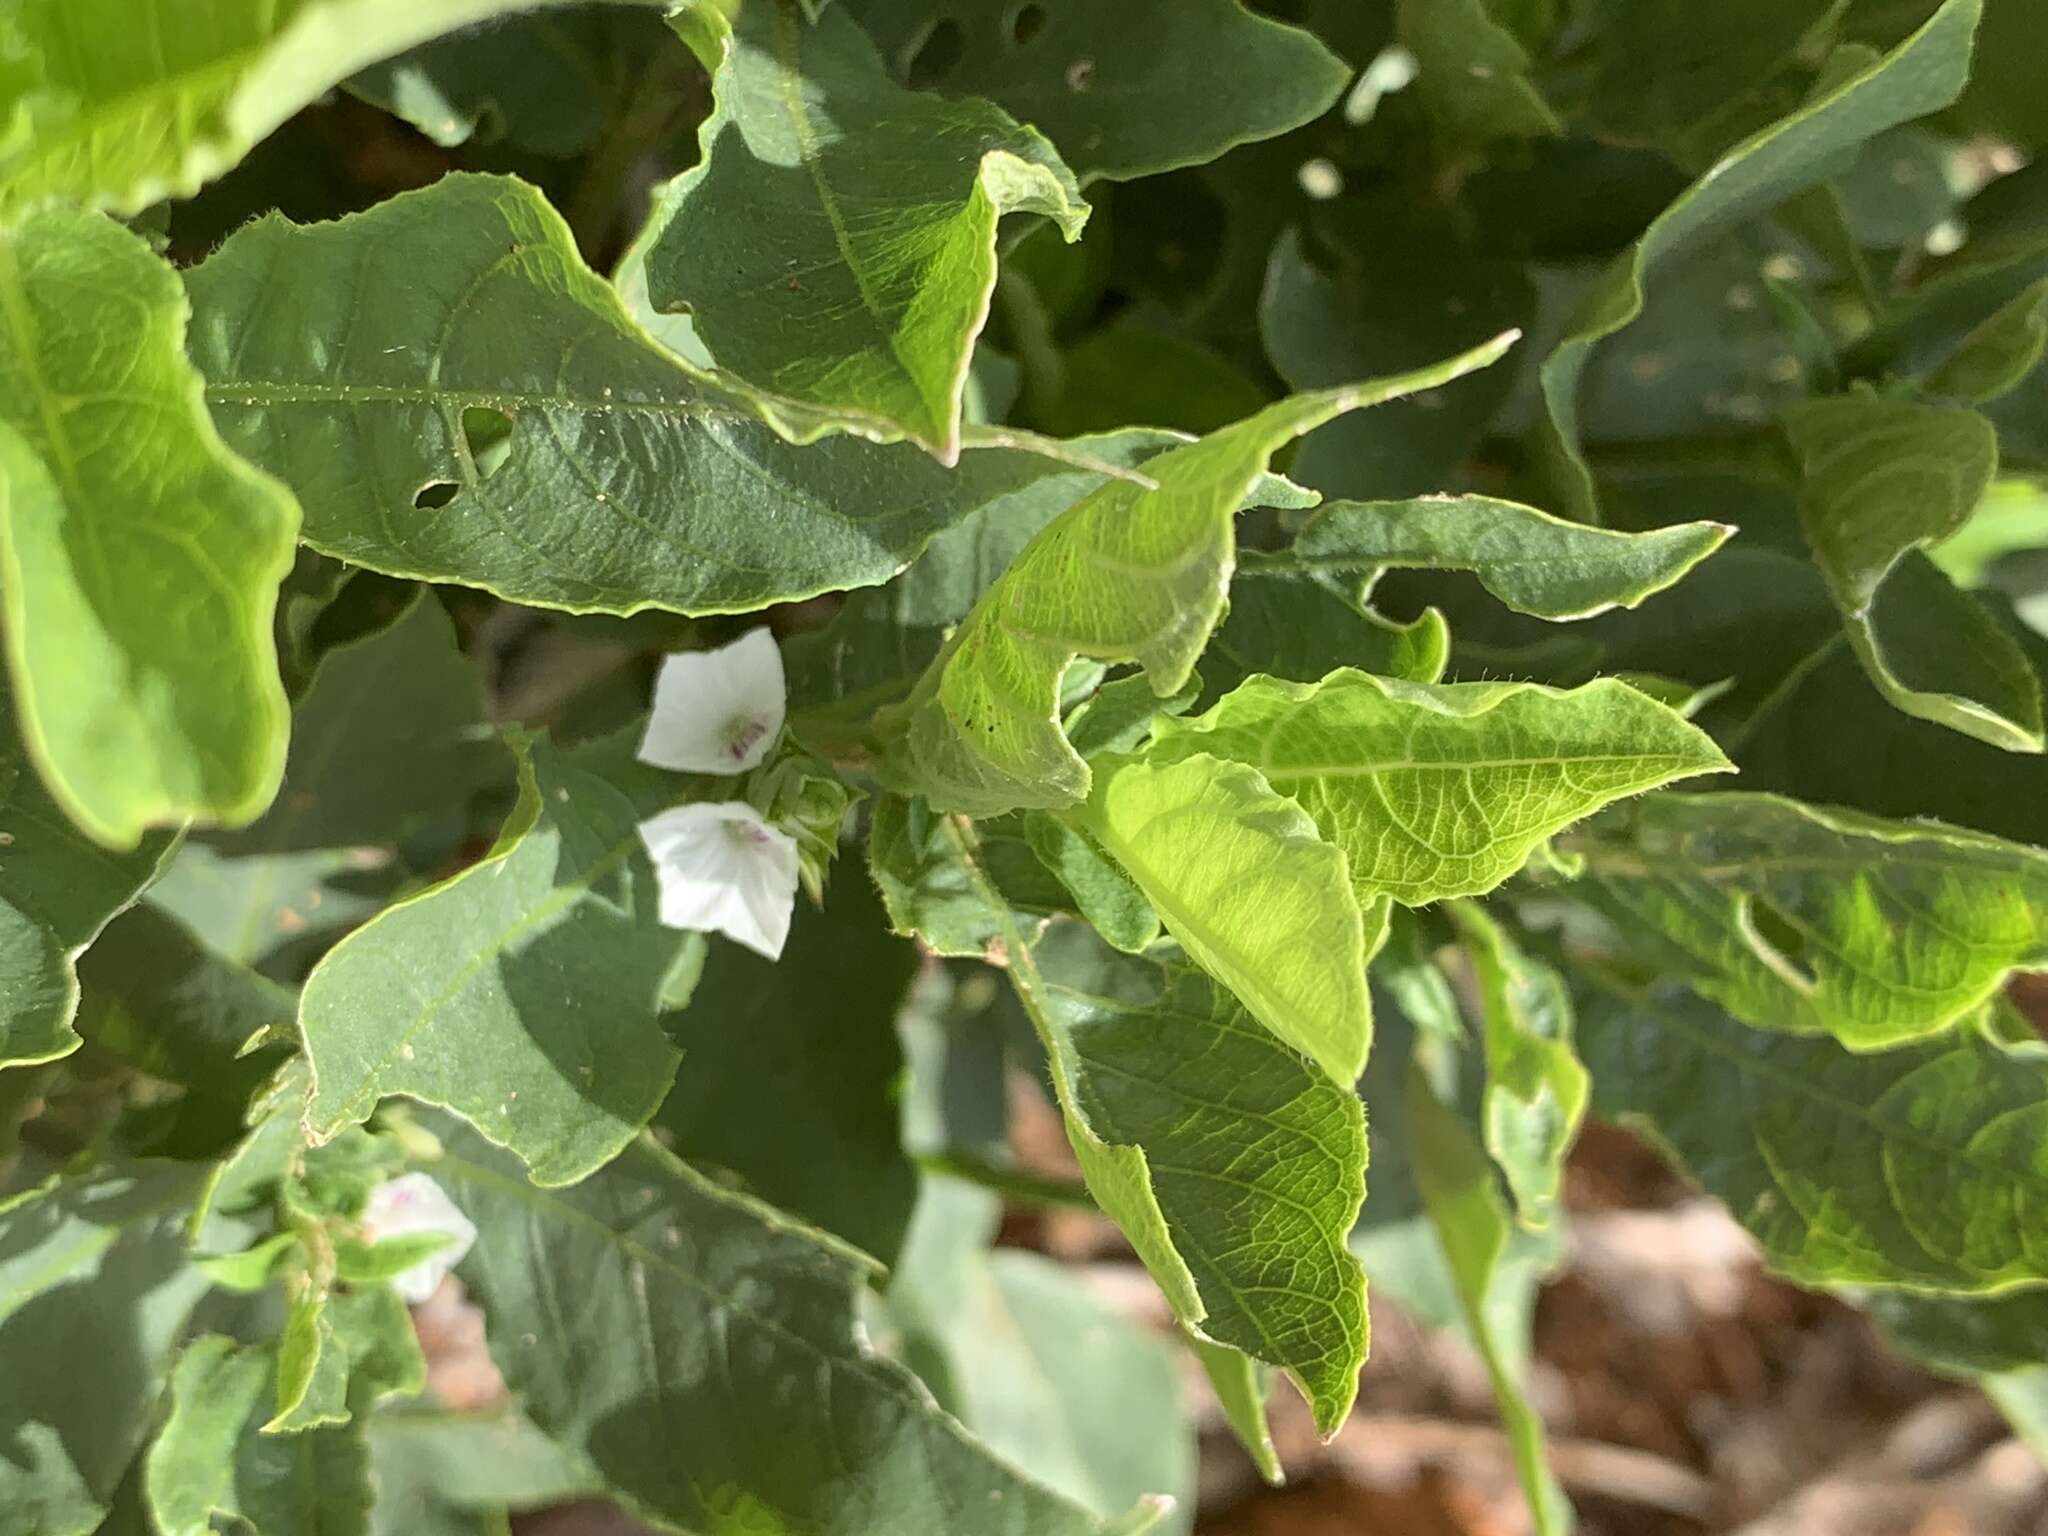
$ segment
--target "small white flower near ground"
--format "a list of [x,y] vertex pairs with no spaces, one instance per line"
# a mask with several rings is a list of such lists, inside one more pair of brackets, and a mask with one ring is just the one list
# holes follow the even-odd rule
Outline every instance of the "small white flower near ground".
[[780,957],[789,930],[799,876],[798,848],[793,838],[767,823],[753,807],[742,802],[685,803],[642,822],[638,830],[655,867],[658,882],[660,922],[670,927],[720,932],[772,960]]
[[405,1302],[416,1305],[425,1302],[470,1249],[478,1230],[430,1176],[415,1171],[384,1183],[373,1190],[360,1219],[371,1242],[426,1233],[446,1234],[449,1241],[422,1261],[392,1278],[391,1284]]
[[656,681],[652,710],[637,754],[641,761],[674,771],[734,775],[761,764],[782,728],[785,716],[786,686],[780,652],[770,631],[763,626],[716,650],[673,654],[665,658]]

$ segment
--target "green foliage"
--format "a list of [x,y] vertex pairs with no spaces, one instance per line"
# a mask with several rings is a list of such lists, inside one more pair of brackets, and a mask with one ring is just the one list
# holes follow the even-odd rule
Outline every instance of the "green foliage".
[[[2037,14],[2025,1],[1120,0],[615,0],[0,0],[0,1536],[209,1533],[480,1536],[525,1510],[588,1494],[705,1536],[1122,1536],[1195,1527],[1191,1359],[1264,1476],[1282,1477],[1267,1401],[1280,1381],[1334,1434],[1368,1370],[1367,1284],[1479,1350],[1538,1532],[1572,1528],[1527,1379],[1537,1289],[1568,1249],[1571,1145],[1588,1113],[1634,1124],[1748,1226],[1775,1271],[1868,1308],[1903,1352],[1982,1387],[2047,1454],[2044,1049],[2015,978],[2047,969],[2048,211]],[[1150,1331],[1011,1236],[1004,1201],[1093,1206],[1161,1289],[1172,1332]],[[473,1416],[435,1402],[407,1308],[456,1268],[517,1406]],[[1007,1111],[1049,1094],[1080,1174],[1019,1159]],[[689,776],[638,759],[648,738],[699,743]]]

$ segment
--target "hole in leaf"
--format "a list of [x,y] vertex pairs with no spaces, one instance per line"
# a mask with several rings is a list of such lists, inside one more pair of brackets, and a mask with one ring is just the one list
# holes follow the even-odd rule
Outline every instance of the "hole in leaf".
[[1787,918],[1765,903],[1744,895],[1738,902],[1735,919],[1741,934],[1758,960],[1798,992],[1811,994],[1819,984],[1807,963],[1807,938]]
[[492,407],[475,406],[464,409],[461,419],[461,429],[469,457],[481,479],[488,480],[502,465],[509,454],[514,421],[510,414]]
[[453,481],[435,480],[422,485],[413,498],[413,504],[416,509],[425,510],[438,509],[446,506],[453,501],[460,490],[459,484]]
[[906,71],[906,82],[912,89],[922,89],[937,85],[957,67],[964,53],[965,41],[961,23],[950,17],[942,17],[933,22],[912,53]]
[[1039,4],[1031,3],[1019,7],[1014,13],[1009,29],[1012,40],[1019,46],[1025,46],[1037,39],[1044,32],[1048,19],[1045,7]]

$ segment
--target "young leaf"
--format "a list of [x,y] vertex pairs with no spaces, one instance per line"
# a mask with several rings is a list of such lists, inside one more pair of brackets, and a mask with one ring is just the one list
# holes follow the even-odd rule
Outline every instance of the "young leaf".
[[305,1123],[323,1141],[367,1118],[384,1096],[401,1095],[450,1108],[522,1158],[544,1184],[572,1182],[615,1155],[654,1114],[673,1076],[678,1055],[659,1023],[661,986],[686,936],[659,925],[654,880],[636,825],[661,787],[612,776],[598,754],[566,755],[535,741],[521,755],[519,801],[489,855],[444,883],[390,907],[331,951],[307,979],[299,1019],[315,1080]]
[[895,86],[857,22],[835,6],[807,25],[794,0],[759,0],[729,20],[712,6],[680,9],[670,21],[711,73],[716,109],[700,128],[701,163],[673,183],[656,218],[664,226],[645,255],[649,297],[659,310],[689,309],[697,335],[722,367],[759,386],[916,442],[950,465],[958,459],[968,362],[994,287],[996,224],[1008,212],[1031,212],[1053,218],[1069,240],[1078,238],[1089,211],[1071,175],[1042,135],[979,98],[950,101]]
[[1570,841],[1588,861],[1583,893],[1621,926],[1624,943],[1751,1025],[1796,1034],[1831,1034],[1852,1050],[1880,1050],[1952,1028],[1997,993],[2012,970],[2048,965],[2048,853],[1931,823],[1902,823],[1747,793],[1656,798],[1603,818]]
[[1342,413],[1451,380],[1497,359],[1512,340],[1511,335],[1430,369],[1390,379],[1290,398],[1230,427],[1146,462],[1152,490],[1116,481],[1090,494],[1035,536],[957,630],[900,711],[908,773],[936,808],[984,816],[1019,807],[1060,808],[1086,798],[1090,775],[1058,725],[1059,683],[1068,666],[1078,658],[1139,661],[1161,698],[1180,689],[1222,613],[1235,555],[1234,516],[1274,452],[1301,433]]
[[1750,1029],[1703,1000],[1674,989],[1628,1000],[1603,992],[1582,998],[1578,1042],[1594,1082],[1594,1113],[1643,1124],[1757,1237],[1773,1267],[1800,1284],[1886,1286],[1979,1295],[2048,1279],[2048,1240],[2034,1214],[2047,1194],[2048,1063],[2008,1053],[1968,1028],[1937,1042],[1857,1056],[1831,1040]]
[[1542,1423],[1521,1387],[1510,1345],[1499,1329],[1492,1290],[1513,1230],[1494,1184],[1493,1169],[1460,1120],[1440,1102],[1420,1068],[1410,1065],[1407,1105],[1415,1179],[1446,1259],[1467,1326],[1480,1349],[1512,1445],[1517,1468],[1539,1536],[1568,1536],[1575,1525],[1571,1508],[1547,1463]]
[[1422,497],[1405,501],[1328,503],[1310,516],[1288,551],[1246,557],[1245,571],[1275,569],[1363,572],[1371,581],[1389,569],[1470,570],[1491,595],[1517,612],[1555,621],[1586,619],[1617,607],[1632,608],[1678,582],[1719,548],[1736,529],[1720,522],[1691,522],[1640,533],[1625,533],[1565,521],[1527,506],[1481,496]]
[[1521,1221],[1528,1226],[1546,1226],[1553,1218],[1562,1183],[1563,1162],[1583,1118],[1589,1091],[1588,1076],[1573,1048],[1573,1011],[1569,992],[1558,971],[1526,954],[1500,922],[1478,904],[1460,901],[1449,906],[1452,921],[1465,938],[1478,983],[1486,1075],[1482,1112],[1486,1147],[1505,1178]]
[[0,123],[16,118],[29,130],[6,142],[0,157],[0,213],[55,200],[72,200],[132,214],[165,197],[187,197],[232,166],[272,129],[365,65],[466,24],[547,0],[294,0],[251,7],[245,0],[25,0],[8,17],[10,70],[0,81]]
[[923,0],[848,0],[849,7],[909,84],[934,86],[950,95],[986,97],[1047,135],[1081,179],[1125,180],[1211,160],[1234,145],[1280,135],[1321,115],[1342,91],[1349,71],[1313,34],[1249,11],[1237,0],[1136,0],[1113,6],[1065,0],[1020,9],[1002,0],[964,0],[935,22]]
[[183,355],[186,309],[175,273],[136,236],[97,214],[55,208],[0,231],[0,619],[23,741],[56,800],[98,842],[132,849],[146,828],[194,820],[240,824],[259,814],[275,792],[284,760],[287,711],[271,628],[276,587],[290,565],[299,512],[288,492],[225,449],[200,401],[200,381]]
[[1560,479],[1568,513],[1590,520],[1597,503],[1593,479],[1581,453],[1578,391],[1594,348],[1642,314],[1646,285],[1681,252],[1699,247],[1810,187],[1834,170],[1842,155],[1889,129],[1952,104],[1965,83],[1983,0],[1945,0],[1927,22],[1884,56],[1825,84],[1814,99],[1731,148],[1658,217],[1585,294],[1572,313],[1565,337],[1540,367],[1540,385],[1545,411],[1540,437]]
[[[951,472],[911,445],[881,446],[842,436],[798,450],[761,419],[758,402],[715,383],[646,336],[609,285],[583,265],[566,226],[537,190],[509,178],[457,174],[341,221],[302,229],[273,216],[242,229],[186,277],[195,315],[191,347],[223,434],[298,490],[306,507],[305,541],[321,551],[377,571],[481,587],[517,601],[576,611],[730,613],[888,579],[951,521],[1073,467],[1032,453],[980,450]],[[813,412],[784,426],[810,438],[837,425]],[[478,453],[487,433],[509,431],[496,453]]]
[[[1990,422],[1971,411],[1856,395],[1799,402],[1784,413],[1785,428],[1803,467],[1799,510],[1808,541],[1841,611],[1850,643],[1881,692],[1903,711],[1951,727],[2011,751],[2042,751],[2041,684],[2016,640],[1970,597],[1941,591],[1949,585],[1917,552],[1959,530],[1982,501],[1997,468],[1998,442]],[[1927,643],[1909,626],[1930,600],[1942,604]]]
[[430,1169],[481,1230],[461,1273],[485,1312],[495,1360],[541,1430],[590,1461],[613,1493],[661,1521],[696,1529],[798,1528],[825,1536],[865,1536],[880,1510],[901,1536],[955,1536],[962,1509],[999,1536],[1107,1536],[1109,1526],[1000,1463],[941,1412],[902,1367],[875,1357],[855,1342],[856,1300],[866,1269],[857,1256],[755,1202],[722,1190],[645,1141],[576,1186],[542,1190],[527,1183],[516,1163],[471,1132],[449,1125]]
[[1189,755],[1163,766],[1142,758],[1101,758],[1091,800],[1075,815],[1079,825],[1131,876],[1180,946],[1279,1039],[1312,1061],[1337,1085],[1349,1088],[1363,1069],[1370,1045],[1371,1015],[1364,968],[1384,934],[1385,904],[1359,904],[1343,853],[1320,838],[1312,820],[1249,767],[1205,755]]
[[1324,839],[1345,853],[1351,880],[1363,905],[1387,896],[1408,906],[1488,891],[1519,870],[1540,841],[1614,800],[1729,765],[1708,737],[1666,707],[1612,679],[1564,692],[1523,683],[1416,685],[1345,669],[1311,686],[1255,677],[1200,717],[1163,722],[1149,759],[1156,765],[1198,756],[1252,765],[1274,789],[1303,807]]
[[28,762],[16,732],[6,668],[0,666],[0,828],[6,835],[0,846],[0,1068],[57,1059],[76,1049],[81,1039],[72,1025],[81,997],[75,961],[114,915],[128,907],[164,864],[176,840],[170,833],[149,834],[132,852],[112,853],[85,838],[58,808]]
[[754,1194],[894,1265],[917,1193],[917,1178],[900,1145],[896,1088],[904,1067],[893,1022],[918,964],[915,947],[891,936],[872,888],[855,871],[833,881],[822,912],[800,903],[783,957],[772,964],[734,944],[714,945],[687,1011],[669,1025],[683,1062],[656,1119],[672,1150],[701,1169],[727,1170]]

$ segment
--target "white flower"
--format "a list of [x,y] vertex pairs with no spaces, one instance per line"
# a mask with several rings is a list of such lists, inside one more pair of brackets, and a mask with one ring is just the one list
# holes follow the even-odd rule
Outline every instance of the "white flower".
[[657,679],[651,713],[637,754],[640,760],[670,770],[731,775],[753,768],[764,759],[784,723],[786,686],[779,649],[767,628],[756,628],[716,651],[675,653],[665,658]]
[[743,802],[683,804],[643,821],[637,829],[657,870],[660,921],[669,927],[720,932],[772,960],[778,959],[787,938],[798,880],[799,860],[795,839],[768,824],[753,807]]
[[478,1230],[434,1180],[424,1173],[413,1172],[379,1185],[372,1191],[360,1220],[371,1243],[424,1233],[445,1233],[449,1241],[413,1267],[393,1277],[391,1284],[405,1302],[416,1305],[428,1301],[443,1279],[471,1249]]

